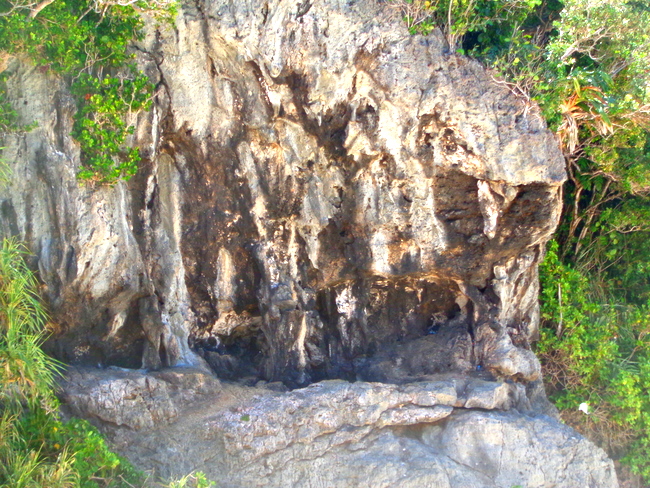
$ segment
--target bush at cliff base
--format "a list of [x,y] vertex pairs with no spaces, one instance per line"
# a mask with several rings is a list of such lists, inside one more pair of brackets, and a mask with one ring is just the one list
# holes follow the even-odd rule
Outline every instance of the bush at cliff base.
[[537,346],[537,352],[542,362],[550,397],[560,409],[563,419],[579,431],[602,446],[616,459],[631,467],[632,472],[650,480],[650,304],[628,304],[614,296],[597,296],[594,282],[589,275],[561,262],[557,254],[559,246],[553,241],[549,246],[546,258],[540,269],[542,316],[541,338]]
[[36,488],[101,487],[109,486],[120,487],[141,486],[142,476],[123,460],[109,451],[99,433],[85,421],[75,420],[64,423],[59,420],[56,412],[58,404],[54,391],[54,381],[61,368],[60,364],[45,354],[40,347],[46,336],[47,317],[38,295],[38,281],[25,263],[26,249],[14,240],[4,240],[0,249],[0,385],[0,486],[13,488],[32,487]]
[[38,281],[23,259],[28,256],[26,248],[15,240],[3,240],[0,252],[0,488],[129,488],[145,486],[176,488],[208,488],[214,484],[198,471],[168,484],[153,483],[124,459],[109,450],[103,438],[96,429],[84,420],[73,419],[63,423],[56,412],[59,405],[55,393],[55,380],[63,365],[47,355],[40,348],[47,335],[47,316],[38,294]]

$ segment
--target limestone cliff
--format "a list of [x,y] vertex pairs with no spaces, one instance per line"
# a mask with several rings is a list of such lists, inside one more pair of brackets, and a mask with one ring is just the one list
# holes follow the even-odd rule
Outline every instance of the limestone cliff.
[[[77,364],[155,369],[173,365],[200,366],[206,361],[221,378],[248,383],[280,380],[292,388],[331,378],[403,384],[456,377],[515,387],[522,400],[493,408],[545,409],[539,382],[539,365],[530,348],[538,327],[537,266],[560,214],[564,164],[555,140],[535,110],[494,80],[478,63],[448,52],[441,35],[410,36],[389,5],[378,0],[279,0],[272,2],[197,0],[184,5],[173,27],[149,22],[144,40],[134,47],[139,66],[158,84],[152,111],[138,116],[132,141],[145,157],[137,177],[109,188],[78,183],[79,148],[70,135],[74,105],[64,83],[15,59],[9,67],[9,92],[25,124],[37,121],[37,129],[9,137],[2,155],[12,168],[12,183],[1,191],[0,233],[24,238],[31,247],[58,330],[48,346],[58,358]],[[349,429],[435,423],[437,417],[416,416],[378,426],[379,415]],[[612,475],[598,478],[601,487],[616,483]],[[464,415],[457,423],[475,422],[473,415]],[[444,418],[458,405],[447,403]]]

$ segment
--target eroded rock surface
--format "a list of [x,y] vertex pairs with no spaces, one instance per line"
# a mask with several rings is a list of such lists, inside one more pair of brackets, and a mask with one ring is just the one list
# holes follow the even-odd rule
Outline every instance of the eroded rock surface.
[[133,141],[145,157],[137,177],[109,188],[82,184],[74,178],[80,164],[78,146],[69,136],[74,105],[64,83],[15,59],[7,70],[10,96],[25,123],[38,122],[34,131],[9,137],[3,155],[13,169],[11,185],[2,191],[1,235],[18,235],[31,245],[59,331],[49,346],[59,358],[76,363],[155,368],[177,364],[198,365],[197,351],[224,377],[281,380],[294,386],[326,378],[409,381],[418,375],[481,368],[497,376],[533,382],[539,375],[539,365],[528,347],[538,328],[537,264],[559,217],[564,165],[555,141],[534,109],[512,95],[475,62],[450,53],[438,32],[426,37],[408,35],[398,16],[385,2],[328,0],[263,2],[204,0],[184,4],[174,27],[151,22],[135,51],[139,64],[158,85],[152,112],[138,116]]
[[[591,444],[544,413],[552,413],[539,380],[539,364],[530,349],[539,323],[537,266],[560,214],[564,164],[555,140],[535,110],[493,80],[477,62],[449,53],[442,35],[410,36],[390,5],[378,0],[293,0],[261,1],[198,0],[184,3],[174,26],[148,22],[145,38],[134,49],[138,63],[157,85],[152,112],[133,117],[133,139],[144,157],[139,173],[127,183],[104,187],[78,183],[79,147],[70,136],[74,103],[64,82],[15,58],[6,69],[9,94],[24,124],[38,123],[36,130],[7,137],[2,155],[12,169],[11,183],[0,190],[0,237],[16,235],[31,247],[57,329],[48,347],[61,360],[108,369],[69,371],[63,394],[69,411],[94,420],[135,463],[166,477],[203,469],[223,487],[567,487],[617,487],[611,462]],[[206,362],[224,382],[206,374]],[[115,367],[148,368],[149,373]]]
[[[288,392],[273,392],[273,384],[244,387],[230,383],[219,383],[209,375],[179,369],[148,375],[140,371],[82,370],[69,372],[63,395],[71,411],[93,420],[108,434],[119,450],[142,468],[164,476],[180,476],[195,470],[203,470],[222,487],[234,488],[267,487],[390,487],[511,488],[516,485],[528,488],[617,488],[613,465],[604,452],[552,417],[541,415],[521,384],[493,381],[449,373],[406,385],[329,380]],[[181,383],[185,397],[176,394]],[[164,399],[152,405],[149,398]]]

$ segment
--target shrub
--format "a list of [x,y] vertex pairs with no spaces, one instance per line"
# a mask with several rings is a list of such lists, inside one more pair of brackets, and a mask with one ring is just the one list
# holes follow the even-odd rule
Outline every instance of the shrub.
[[[46,355],[40,347],[46,336],[47,315],[39,299],[37,279],[25,263],[26,248],[14,239],[4,239],[0,249],[0,487],[13,488],[130,488],[143,486],[149,481],[127,461],[111,451],[98,431],[86,421],[75,418],[63,423],[58,416],[58,401],[55,394],[55,380],[62,368],[62,364]],[[208,488],[214,485],[200,471],[164,486],[171,488]]]
[[530,14],[543,0],[396,0],[393,5],[399,9],[412,34],[418,33],[426,35],[437,27],[444,33],[451,51],[462,50],[463,38],[469,33],[490,32],[494,35],[498,32],[497,38],[506,38],[523,23]]
[[111,452],[98,432],[85,421],[74,420],[64,423],[57,418],[58,403],[54,390],[55,377],[59,374],[62,365],[45,354],[40,347],[45,338],[47,317],[38,295],[38,282],[23,259],[27,253],[25,247],[14,240],[3,240],[0,250],[0,386],[0,486],[15,488],[30,487],[67,488],[71,487],[96,488],[102,486],[127,487],[143,479],[129,464]]
[[0,382],[5,386],[0,393],[0,403],[5,411],[14,411],[24,403],[31,408],[40,408],[46,411],[52,411],[57,404],[53,391],[54,378],[61,365],[47,356],[40,347],[45,337],[44,329],[47,317],[38,297],[38,284],[35,277],[28,268],[22,258],[26,251],[25,247],[13,240],[3,240],[0,250]]
[[[542,314],[541,338],[537,345],[537,352],[542,362],[551,398],[562,412],[563,418],[573,426],[632,467],[633,472],[650,480],[650,394],[650,303],[637,305],[615,300],[615,296],[609,294],[601,296],[602,290],[595,290],[589,275],[581,272],[559,261],[557,242],[552,241],[540,270]],[[582,402],[589,403],[591,412],[587,416],[578,411],[578,407]]]
[[[80,144],[83,168],[78,175],[81,179],[104,183],[114,183],[120,179],[128,180],[136,171],[141,158],[137,148],[129,147],[127,137],[133,133],[133,127],[128,125],[129,120],[140,111],[149,109],[154,88],[146,76],[138,71],[132,61],[129,45],[141,37],[142,22],[139,15],[142,10],[152,11],[163,18],[174,16],[175,6],[173,2],[142,1],[132,2],[85,0],[46,0],[37,5],[32,2],[0,1],[0,57],[19,54],[26,55],[41,69],[55,72],[68,81],[77,103],[73,135]],[[0,73],[0,134],[22,129],[17,124],[16,114],[5,94],[1,68]]]

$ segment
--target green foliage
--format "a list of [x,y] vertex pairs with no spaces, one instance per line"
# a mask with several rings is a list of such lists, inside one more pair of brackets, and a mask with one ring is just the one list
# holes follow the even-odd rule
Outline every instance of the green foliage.
[[[38,295],[38,281],[25,262],[26,248],[14,240],[3,240],[0,253],[0,488],[125,488],[142,487],[148,480],[125,460],[111,451],[98,431],[85,420],[72,419],[65,423],[57,415],[58,401],[55,395],[55,378],[61,370],[61,364],[45,354],[40,347],[45,338],[47,317]],[[196,472],[170,484],[168,488],[208,488],[214,485],[203,473]]]
[[142,478],[128,463],[109,451],[103,440],[96,430],[84,421],[74,420],[64,423],[55,416],[58,403],[54,391],[54,381],[61,368],[61,364],[47,356],[40,347],[45,337],[46,314],[38,296],[38,282],[25,263],[26,249],[14,240],[4,240],[0,249],[0,383],[3,387],[0,391],[0,487],[98,488],[102,486],[126,487]]
[[54,410],[57,403],[53,391],[54,378],[60,365],[43,353],[40,347],[45,338],[44,329],[47,317],[38,297],[38,283],[22,258],[26,253],[26,249],[14,240],[4,240],[0,249],[0,378],[3,388],[0,392],[0,405],[5,410],[14,411],[24,403],[31,408],[42,408],[48,411]]
[[[561,262],[558,255],[558,244],[553,241],[549,246],[546,258],[540,269],[542,315],[543,325],[537,351],[543,363],[551,396],[567,421],[631,466],[633,471],[650,480],[650,394],[650,302],[638,305],[611,302],[600,296],[603,292],[595,290],[590,276]],[[593,408],[589,416],[578,412],[578,406],[585,401]],[[614,298],[610,293],[606,298]]]
[[12,106],[7,93],[6,78],[6,74],[1,72],[0,73],[0,142],[2,142],[2,136],[5,134],[32,130],[36,125],[35,123],[24,125],[20,123],[18,114]]
[[0,133],[5,133],[12,132],[18,129],[17,118],[18,120],[18,115],[11,105],[8,98],[6,90],[7,90],[6,83],[6,75],[0,73]]
[[[565,207],[557,238],[561,245],[552,244],[541,269],[542,289],[542,326],[539,350],[551,392],[565,419],[629,465],[633,471],[650,481],[650,343],[648,335],[650,331],[650,165],[650,72],[646,69],[650,51],[650,8],[647,2],[622,2],[610,0],[566,0],[550,34],[527,45],[519,41],[514,49],[532,51],[528,64],[497,65],[504,75],[520,86],[539,102],[550,126],[557,131],[563,146],[569,178],[565,191]],[[582,401],[596,407],[588,417],[576,411]]]
[[205,474],[199,471],[188,475],[184,477],[177,481],[173,481],[165,488],[209,488],[215,486],[214,482],[210,481]]
[[71,459],[68,453],[64,452],[53,462],[46,462],[38,451],[29,450],[24,446],[20,431],[17,428],[17,417],[4,410],[0,416],[0,473],[0,487],[13,488],[34,488],[47,486],[53,488],[70,488],[74,487],[78,479],[71,466]]
[[616,318],[616,314],[606,306],[590,297],[591,283],[587,276],[560,261],[557,242],[551,241],[544,261],[540,267],[541,295],[541,315],[544,322],[550,326],[541,329],[537,352],[543,357],[554,358],[554,364],[548,366],[558,368],[554,375],[555,389],[561,392],[563,402],[571,389],[571,398],[575,401],[581,399],[575,406],[582,402],[589,389],[585,385],[596,383],[602,379],[607,364],[618,354]]
[[[104,440],[94,427],[82,420],[74,419],[63,423],[54,416],[41,409],[32,409],[17,417],[4,418],[0,420],[0,432],[5,431],[11,432],[4,445],[6,452],[0,452],[5,461],[4,468],[0,468],[0,486],[51,487],[97,488],[103,487],[124,488],[143,485],[144,477],[126,461],[109,450]],[[60,481],[54,482],[48,477],[54,472],[59,472]]]
[[79,104],[79,109],[76,114],[73,135],[80,143],[84,152],[84,157],[88,168],[82,170],[79,176],[83,179],[97,179],[103,182],[112,182],[122,178],[127,180],[136,173],[140,159],[138,148],[125,148],[126,137],[133,133],[134,126],[128,126],[124,117],[150,108],[153,86],[145,76],[132,70],[130,77],[118,76],[105,76],[102,80],[92,75],[82,74],[72,87]]
[[[153,89],[146,76],[136,70],[128,46],[141,37],[142,23],[138,11],[151,10],[169,18],[175,10],[175,4],[170,2],[143,1],[126,5],[92,0],[55,0],[34,16],[34,3],[26,3],[21,6],[7,0],[0,0],[0,55],[27,55],[36,65],[64,76],[69,80],[78,105],[73,136],[80,142],[84,167],[79,178],[112,184],[120,179],[127,179],[136,172],[140,157],[138,150],[127,145],[127,137],[134,130],[128,124],[138,112],[149,108]],[[0,133],[16,130],[15,112],[4,96],[2,81],[0,77]]]
[[509,37],[519,24],[520,26],[534,9],[540,4],[542,0],[398,0],[397,5],[401,10],[412,34],[418,33],[426,35],[436,28],[440,28],[445,35],[451,51],[462,50],[461,42],[468,33],[488,33],[496,39],[505,39]]
[[[6,162],[1,159],[0,160],[0,189],[1,189],[10,182],[11,171],[9,167],[6,163]],[[0,147],[0,151],[1,151],[5,148],[1,147]]]
[[76,74],[100,64],[107,68],[119,68],[128,63],[131,57],[127,51],[128,43],[139,37],[139,31],[142,24],[136,11],[131,7],[114,6],[104,12],[94,10],[94,3],[83,0],[55,0],[34,18],[31,17],[32,9],[27,7],[14,10],[9,13],[12,3],[5,1],[0,5],[0,11],[8,13],[0,18],[0,51],[14,55],[26,54],[39,66],[47,67],[60,74]]
[[507,51],[474,50],[475,54],[491,53],[487,60],[521,93],[528,94],[539,102],[550,127],[557,131],[563,144],[571,183],[567,193],[567,204],[562,255],[569,256],[576,264],[579,260],[580,242],[603,210],[625,198],[647,196],[650,191],[650,145],[647,138],[650,125],[650,73],[647,69],[647,60],[650,55],[650,8],[643,8],[643,2],[620,2],[616,0],[566,0],[559,14],[544,15],[550,20],[560,15],[550,26],[543,22],[534,29],[522,29],[514,34]]

